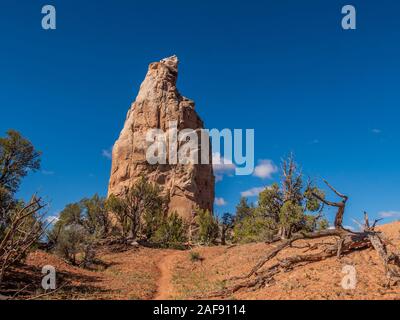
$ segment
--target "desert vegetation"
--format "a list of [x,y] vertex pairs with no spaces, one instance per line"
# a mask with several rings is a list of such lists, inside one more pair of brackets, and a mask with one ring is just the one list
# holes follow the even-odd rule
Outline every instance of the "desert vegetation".
[[[291,238],[293,234],[304,231],[309,232],[326,229],[329,225],[323,213],[324,205],[323,199],[324,195],[323,191],[314,186],[310,180],[306,183],[303,174],[298,170],[298,166],[295,162],[292,154],[287,159],[282,161],[282,175],[281,186],[276,183],[262,191],[258,196],[257,206],[249,205],[246,198],[242,198],[237,206],[234,230],[235,241],[242,242],[267,241],[275,238],[284,239]],[[319,195],[318,199],[315,195]]]
[[34,194],[28,202],[16,198],[15,194],[19,189],[22,179],[31,171],[37,171],[40,167],[40,152],[36,151],[33,145],[16,131],[10,130],[5,138],[0,138],[0,286],[4,280],[12,267],[22,262],[30,250],[37,245],[43,234],[45,228],[45,224],[43,219],[45,204],[42,199]]
[[81,261],[87,261],[86,253],[92,253],[96,244],[113,239],[122,243],[149,243],[164,248],[197,245],[208,245],[243,243],[271,240],[276,237],[283,239],[290,238],[292,234],[302,231],[312,232],[326,229],[329,225],[323,214],[324,203],[313,195],[324,196],[322,191],[308,183],[304,183],[303,175],[297,171],[297,166],[292,156],[283,162],[282,169],[283,173],[282,186],[275,184],[260,193],[257,206],[248,203],[246,198],[241,199],[235,214],[226,213],[219,218],[215,217],[210,211],[198,209],[192,221],[185,221],[174,212],[168,215],[167,200],[161,193],[160,189],[142,177],[122,196],[111,195],[108,199],[102,198],[97,195],[66,206],[60,215],[59,219],[48,234],[49,246],[71,263],[76,264],[76,256],[83,252]]
[[[377,221],[369,222],[368,213],[364,213],[364,223],[360,232],[354,232],[343,227],[343,219],[349,198],[324,180],[326,187],[340,200],[336,201],[329,200],[324,191],[311,180],[303,175],[292,155],[282,161],[280,184],[276,183],[266,188],[259,194],[256,204],[250,202],[245,198],[241,198],[234,214],[226,213],[219,217],[207,210],[198,209],[190,221],[184,219],[175,212],[168,212],[168,199],[158,186],[141,177],[122,195],[105,198],[97,195],[67,205],[54,222],[45,223],[46,204],[38,195],[33,195],[28,202],[15,198],[22,180],[28,173],[39,170],[41,153],[36,151],[32,143],[15,131],[9,131],[6,137],[0,139],[0,288],[13,272],[13,268],[23,264],[30,252],[39,250],[58,257],[71,266],[85,270],[97,269],[98,264],[105,268],[112,265],[104,249],[117,244],[117,252],[146,247],[151,250],[191,249],[188,259],[194,268],[200,268],[206,258],[196,248],[223,247],[227,248],[254,243],[273,245],[246,273],[223,279],[218,285],[210,287],[198,297],[228,297],[243,290],[256,290],[272,283],[279,275],[309,264],[371,248],[376,251],[384,268],[388,287],[396,285],[400,279],[400,258],[396,251],[388,248],[390,242],[381,231],[376,230]],[[329,227],[324,211],[328,207],[337,208],[333,227]],[[291,252],[283,259],[274,259],[284,251]],[[150,276],[151,282],[147,286],[155,290],[154,278]],[[154,265],[163,259],[162,254],[154,258]],[[169,260],[170,265],[175,261]]]
[[124,246],[138,246],[139,244],[162,248],[185,248],[195,244],[210,245],[216,244],[220,236],[220,226],[218,221],[209,210],[197,210],[194,222],[188,223],[175,212],[168,214],[166,205],[167,201],[156,185],[148,182],[142,177],[122,196],[116,196],[112,195],[106,199],[97,195],[66,206],[59,216],[58,220],[47,233],[47,246],[49,250],[57,254],[73,265],[89,266],[95,259],[96,248],[102,245],[111,244],[120,244]]
[[[228,279],[232,284],[217,292],[213,292],[210,296],[226,296],[236,292],[244,288],[249,289],[255,289],[260,288],[274,281],[274,279],[278,274],[288,272],[302,266],[335,257],[339,258],[343,255],[362,250],[372,248],[376,251],[385,270],[386,281],[386,286],[389,287],[397,285],[400,279],[400,257],[397,251],[391,251],[387,248],[390,242],[380,231],[375,230],[378,219],[371,224],[366,211],[364,214],[364,225],[360,225],[363,231],[358,232],[354,232],[343,227],[343,219],[346,207],[349,197],[343,194],[338,191],[325,180],[325,183],[333,193],[341,199],[341,201],[335,202],[328,200],[315,188],[311,189],[310,194],[319,201],[326,205],[337,208],[334,223],[334,228],[328,229],[316,230],[312,227],[311,231],[307,230],[300,230],[294,233],[290,233],[288,237],[283,237],[279,227],[279,232],[267,242],[270,243],[276,243],[275,247],[267,252],[251,269],[247,274]],[[292,248],[297,248],[300,250],[299,254],[295,254],[276,261],[263,270],[263,268],[266,264],[273,260],[280,252]],[[299,247],[295,247],[295,243],[303,240],[313,240],[318,238],[321,243],[305,243],[305,245]],[[334,239],[334,242],[328,241]]]
[[[47,238],[48,250],[53,251],[58,254],[69,262],[74,265],[81,264],[87,267],[94,262],[95,256],[95,248],[101,240],[107,238],[111,230],[111,226],[105,204],[105,199],[95,195],[92,198],[84,199],[77,203],[70,204],[61,212],[57,221],[47,233]],[[79,262],[77,258],[79,254],[81,258]]]

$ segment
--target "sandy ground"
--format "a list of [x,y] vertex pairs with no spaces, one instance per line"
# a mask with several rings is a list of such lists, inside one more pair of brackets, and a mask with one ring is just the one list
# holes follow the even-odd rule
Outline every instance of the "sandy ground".
[[159,263],[159,267],[160,275],[158,282],[157,292],[153,298],[155,300],[167,300],[176,294],[172,280],[173,280],[173,275],[175,263],[182,252],[171,250],[167,250],[164,256]]
[[[274,283],[256,291],[241,291],[226,299],[259,299],[263,300],[304,299],[400,299],[400,287],[386,288],[386,279],[384,270],[375,251],[370,249],[348,255],[339,259],[335,257],[319,262],[300,267],[286,273],[277,275]],[[195,250],[205,259],[200,263],[190,262],[188,255],[181,255],[175,265],[174,278],[175,291],[180,293],[174,298],[190,298],[220,289],[230,283],[225,280],[235,276],[239,276],[248,273],[256,262],[261,258],[271,249],[271,245],[263,244],[250,244],[229,248],[231,247],[200,248]],[[398,222],[380,228],[393,243],[392,249],[398,251],[400,243],[399,239],[400,223]],[[356,273],[356,289],[345,290],[342,286],[342,282],[344,275],[343,270],[344,266],[354,266]],[[295,254],[301,254],[303,250],[292,248],[278,255],[276,259],[283,258]]]
[[[57,287],[64,286],[59,291],[52,295],[44,297],[48,299],[111,299],[126,300],[149,299],[153,298],[157,291],[158,281],[160,277],[159,264],[161,259],[164,255],[162,250],[143,248],[138,249],[132,249],[124,252],[114,253],[107,250],[99,253],[99,257],[103,263],[97,270],[87,270],[69,265],[61,259],[53,255],[40,251],[33,252],[28,257],[25,265],[15,269],[12,274],[14,279],[21,279],[19,287],[29,286],[28,290],[40,292],[42,275],[41,272],[43,266],[48,265],[55,266],[57,273]],[[7,293],[0,289],[0,293],[6,294]]]
[[[134,249],[118,253],[105,250],[99,252],[99,257],[103,263],[97,270],[87,270],[71,266],[56,256],[39,251],[30,254],[25,265],[15,269],[11,278],[15,288],[20,289],[24,295],[24,286],[29,285],[29,291],[39,290],[42,276],[41,269],[45,264],[56,267],[58,286],[65,286],[54,294],[42,298],[47,299],[119,299],[123,300],[138,299],[193,299],[199,296],[205,296],[209,293],[222,288],[230,283],[227,279],[247,273],[272,247],[263,243],[233,246],[201,247],[191,250],[200,253],[201,260],[192,261],[190,251],[167,250],[146,248]],[[400,299],[400,286],[387,288],[384,270],[375,251],[370,249],[348,255],[339,259],[334,258],[300,267],[286,273],[277,275],[273,283],[256,291],[243,290],[225,299],[254,299],[269,300],[294,299]],[[392,243],[391,249],[398,251],[400,244],[400,221],[380,228]],[[356,289],[345,290],[341,284],[344,275],[343,270],[344,266],[353,266],[356,271]],[[301,254],[305,249],[291,248],[275,257],[279,259],[294,254]],[[7,290],[0,289],[0,293],[7,294]]]

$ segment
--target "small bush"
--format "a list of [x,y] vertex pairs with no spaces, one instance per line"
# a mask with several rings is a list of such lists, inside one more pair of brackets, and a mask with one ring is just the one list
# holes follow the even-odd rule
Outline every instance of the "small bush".
[[202,261],[203,259],[200,254],[199,252],[191,251],[189,257],[190,255],[190,260],[193,262]]
[[187,241],[187,229],[182,218],[179,217],[177,213],[174,212],[164,219],[161,223],[158,229],[155,231],[154,236],[150,239],[154,242],[159,244],[163,247],[175,247]]
[[30,202],[26,204],[19,202],[14,209],[8,212],[9,218],[8,223],[4,225],[3,231],[0,235],[0,285],[3,280],[5,273],[10,267],[23,261],[29,251],[37,245],[43,233],[43,220],[40,211],[44,206],[40,199],[33,197]]
[[114,215],[117,218],[119,226],[121,229],[123,238],[138,239],[144,236],[148,237],[153,235],[157,222],[158,216],[164,212],[165,202],[165,198],[161,196],[160,188],[155,184],[150,183],[143,175],[129,190],[124,197],[118,197],[114,195],[111,195],[106,202],[106,206]]
[[97,261],[96,256],[96,251],[94,246],[90,243],[87,245],[86,246],[84,251],[84,255],[83,259],[82,264],[84,268],[89,268],[93,266]]
[[267,240],[271,238],[274,234],[273,227],[272,228],[273,222],[269,219],[267,219],[260,215],[254,212],[252,214],[242,219],[239,223],[235,225],[234,230],[234,238],[235,242],[244,243],[258,242],[262,242]]
[[197,223],[199,227],[197,238],[199,242],[204,244],[209,245],[215,242],[217,238],[219,233],[219,229],[218,222],[210,211],[206,210],[197,210]]
[[313,185],[311,181],[305,183],[303,174],[294,160],[293,154],[282,162],[282,175],[281,186],[276,183],[262,191],[258,197],[257,206],[252,206],[247,203],[246,199],[242,199],[237,207],[235,220],[234,235],[236,241],[243,242],[253,242],[264,241],[276,237],[283,239],[289,239],[295,234],[301,232],[312,232],[325,229],[329,226],[328,222],[323,216],[323,211],[324,207],[321,200],[325,197],[324,192]]
[[111,228],[111,224],[109,220],[105,199],[95,195],[93,197],[84,199],[78,202],[67,205],[60,214],[58,220],[51,229],[47,233],[47,246],[48,250],[52,250],[72,264],[78,264],[77,260],[78,256],[83,258],[79,259],[84,267],[90,266],[95,259],[95,246],[97,242],[105,238],[110,234]]
[[233,230],[235,223],[235,219],[233,215],[229,213],[225,213],[222,217],[221,221],[220,222],[220,235],[221,245],[226,245],[227,241],[231,241],[232,240]]
[[77,264],[77,255],[83,252],[85,252],[88,245],[89,234],[84,227],[78,224],[72,224],[64,227],[60,232],[56,247],[56,252],[72,264],[75,265]]
[[43,232],[43,214],[41,211],[45,205],[34,195],[28,204],[20,200],[15,197],[19,189],[22,179],[27,176],[29,172],[34,172],[40,169],[40,157],[41,153],[35,149],[31,142],[23,137],[20,133],[14,130],[9,130],[6,137],[0,137],[0,284],[8,270],[14,265],[22,262],[27,253],[37,245]]

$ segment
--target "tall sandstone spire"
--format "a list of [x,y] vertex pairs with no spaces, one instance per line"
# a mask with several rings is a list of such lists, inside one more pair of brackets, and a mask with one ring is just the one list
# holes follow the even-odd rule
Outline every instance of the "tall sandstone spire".
[[112,168],[108,191],[109,195],[123,196],[138,179],[143,176],[149,181],[159,185],[164,195],[169,197],[168,212],[176,212],[185,219],[190,219],[197,208],[206,209],[212,211],[214,200],[214,187],[215,181],[211,161],[210,164],[197,164],[189,165],[177,164],[173,165],[167,164],[150,165],[146,159],[146,133],[151,129],[160,129],[166,132],[171,122],[176,121],[178,130],[187,129],[203,129],[203,122],[195,111],[195,103],[191,100],[180,95],[176,87],[178,72],[178,59],[175,55],[155,63],[151,63],[136,99],[128,112],[124,127],[113,148],[112,157]]

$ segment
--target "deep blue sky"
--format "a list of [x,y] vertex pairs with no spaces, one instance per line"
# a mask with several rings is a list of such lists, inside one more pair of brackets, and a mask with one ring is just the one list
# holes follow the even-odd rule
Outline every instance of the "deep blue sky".
[[[26,197],[36,191],[51,201],[50,215],[60,211],[64,205],[95,193],[106,194],[111,162],[101,154],[113,145],[123,125],[127,111],[136,95],[149,63],[177,53],[181,61],[179,87],[182,94],[195,100],[198,111],[208,128],[254,128],[256,133],[256,159],[270,159],[278,164],[283,156],[293,150],[304,172],[316,178],[324,177],[351,197],[346,224],[353,224],[349,216],[359,218],[362,210],[368,210],[373,217],[384,211],[394,211],[391,218],[398,218],[400,210],[399,197],[400,192],[399,147],[400,6],[398,1],[248,1],[159,1],[51,0],[47,1],[15,0],[1,3],[0,18],[0,76],[1,136],[10,128],[17,129],[43,151],[43,171],[24,180],[21,196]],[[271,184],[273,180],[254,177],[225,177],[217,186],[216,194],[229,202],[225,207],[216,207],[216,212],[233,211],[242,191]],[[57,10],[57,31],[41,30],[41,7],[46,4],[54,4]],[[341,30],[341,7],[346,4],[354,4],[357,10],[357,31]]]

